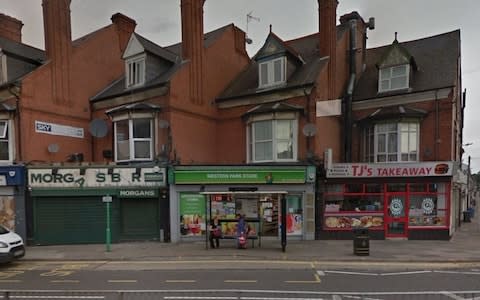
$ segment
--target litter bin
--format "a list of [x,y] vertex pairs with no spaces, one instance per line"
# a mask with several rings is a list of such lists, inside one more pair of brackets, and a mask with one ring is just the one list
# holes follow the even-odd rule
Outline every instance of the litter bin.
[[354,253],[355,255],[364,256],[368,256],[369,254],[369,230],[366,228],[354,228],[353,231],[354,238],[353,241],[353,247]]
[[463,211],[463,221],[466,222],[471,222],[471,218],[470,211],[466,210],[467,211]]

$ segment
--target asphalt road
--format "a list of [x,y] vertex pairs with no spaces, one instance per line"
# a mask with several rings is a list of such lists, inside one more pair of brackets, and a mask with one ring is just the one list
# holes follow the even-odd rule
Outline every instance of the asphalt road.
[[243,261],[218,262],[218,268],[215,262],[210,262],[208,268],[202,268],[197,265],[178,264],[178,268],[173,262],[166,268],[155,267],[154,263],[89,261],[65,262],[30,261],[11,264],[0,268],[0,299],[135,299],[200,300],[211,299],[222,300],[331,299],[464,299],[480,299],[480,269],[470,268],[440,268],[430,269],[420,265],[417,269],[407,270],[394,265],[377,267],[369,266],[362,269],[346,266],[334,268],[330,266],[325,268],[314,263],[308,264],[299,264],[279,263],[271,268],[265,268],[260,261]]

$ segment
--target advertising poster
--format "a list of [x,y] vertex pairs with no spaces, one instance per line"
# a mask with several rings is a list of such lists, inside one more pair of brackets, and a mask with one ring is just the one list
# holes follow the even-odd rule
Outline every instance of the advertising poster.
[[193,193],[180,193],[180,231],[182,236],[199,236],[205,233],[205,215],[206,199],[204,195]]

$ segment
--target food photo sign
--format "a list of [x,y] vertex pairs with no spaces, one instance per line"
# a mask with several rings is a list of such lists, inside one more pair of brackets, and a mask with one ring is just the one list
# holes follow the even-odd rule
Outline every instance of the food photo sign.
[[326,216],[324,220],[324,229],[329,230],[349,229],[354,228],[362,228],[379,229],[383,229],[383,217],[379,216]]

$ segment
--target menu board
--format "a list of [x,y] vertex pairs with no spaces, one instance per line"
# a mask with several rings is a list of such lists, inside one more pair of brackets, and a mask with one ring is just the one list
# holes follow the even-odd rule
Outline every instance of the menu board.
[[379,216],[326,216],[324,220],[324,228],[330,230],[339,229],[362,228],[383,229],[383,217]]

